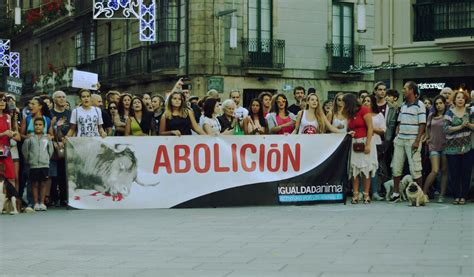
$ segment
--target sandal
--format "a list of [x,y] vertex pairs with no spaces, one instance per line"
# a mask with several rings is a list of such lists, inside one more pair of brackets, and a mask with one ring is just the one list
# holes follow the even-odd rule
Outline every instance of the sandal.
[[371,201],[369,193],[365,193],[365,192],[363,193],[364,199],[364,204],[369,204]]
[[460,201],[459,198],[455,198],[453,202],[451,203],[454,205],[458,205]]
[[464,198],[461,198],[458,202],[459,205],[464,205],[466,201],[465,200]]
[[359,192],[354,192],[353,194],[351,203],[354,204],[358,204],[359,202]]

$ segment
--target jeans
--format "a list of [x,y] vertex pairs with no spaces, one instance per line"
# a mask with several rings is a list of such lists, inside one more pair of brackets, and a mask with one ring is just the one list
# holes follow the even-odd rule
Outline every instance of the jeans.
[[379,170],[378,168],[375,175],[376,176],[371,178],[371,194],[378,193],[378,181],[380,168]]

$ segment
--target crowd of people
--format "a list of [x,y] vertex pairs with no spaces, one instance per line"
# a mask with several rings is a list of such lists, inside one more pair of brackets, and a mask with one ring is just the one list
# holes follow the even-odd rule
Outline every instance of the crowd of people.
[[453,204],[465,205],[468,196],[474,153],[473,149],[474,109],[472,102],[474,95],[462,90],[443,89],[434,99],[420,98],[417,84],[410,81],[403,86],[404,103],[398,103],[399,93],[382,82],[376,83],[372,92],[360,91],[358,95],[351,93],[337,93],[334,98],[322,103],[314,88],[296,87],[293,92],[295,103],[290,106],[286,94],[263,92],[256,98],[251,100],[247,108],[241,107],[241,92],[231,89],[226,100],[220,99],[223,94],[211,89],[203,98],[192,97],[180,79],[166,96],[150,93],[135,95],[114,90],[107,93],[103,102],[102,96],[85,89],[79,91],[80,104],[72,109],[63,91],[55,91],[51,97],[47,95],[33,97],[23,109],[17,108],[15,96],[0,92],[0,167],[5,178],[14,185],[21,195],[26,189],[27,199],[27,211],[44,211],[51,205],[58,206],[67,205],[67,187],[65,177],[64,145],[70,137],[144,136],[221,135],[274,135],[344,133],[352,135],[350,170],[352,185],[352,203],[369,203],[373,200],[383,200],[384,188],[381,183],[393,178],[394,188],[388,199],[393,203],[401,201],[400,181],[406,171],[423,189],[427,201],[435,183],[439,185],[438,202],[444,202],[448,190],[453,199]]

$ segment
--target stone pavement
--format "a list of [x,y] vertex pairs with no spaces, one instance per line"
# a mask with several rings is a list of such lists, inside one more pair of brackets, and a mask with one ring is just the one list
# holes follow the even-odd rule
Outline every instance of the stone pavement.
[[34,214],[24,214],[16,216],[0,216],[0,276],[229,276],[470,276],[474,276],[474,228],[474,203],[463,206],[454,206],[450,204],[431,204],[426,207],[415,208],[402,204],[390,204],[380,202],[369,205],[336,204],[309,206],[290,206],[201,209],[119,210],[90,211],[82,210],[51,210]]

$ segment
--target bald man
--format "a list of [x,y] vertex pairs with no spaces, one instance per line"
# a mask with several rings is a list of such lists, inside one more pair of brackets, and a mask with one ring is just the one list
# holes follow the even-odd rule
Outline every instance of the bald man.
[[91,98],[92,105],[101,109],[102,116],[103,122],[103,127],[109,137],[112,134],[113,123],[108,111],[103,108],[103,101],[101,95],[97,94],[93,94],[92,93]]

